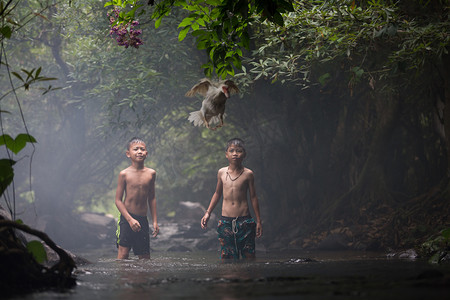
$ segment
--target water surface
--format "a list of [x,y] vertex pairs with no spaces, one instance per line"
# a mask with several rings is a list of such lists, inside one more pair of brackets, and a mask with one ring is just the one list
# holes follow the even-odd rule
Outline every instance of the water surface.
[[47,291],[20,297],[20,299],[122,299],[268,299],[450,299],[450,266],[431,265],[426,262],[386,258],[385,254],[360,252],[316,252],[260,253],[255,261],[223,263],[218,258],[218,252],[153,252],[151,260],[141,260],[133,259],[120,261],[113,258],[91,257],[92,264],[81,266],[77,269],[77,287],[68,291]]

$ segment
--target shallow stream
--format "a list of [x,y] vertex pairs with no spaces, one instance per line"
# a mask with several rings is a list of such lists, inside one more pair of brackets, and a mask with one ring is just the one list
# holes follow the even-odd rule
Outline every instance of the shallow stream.
[[167,252],[152,252],[151,260],[140,260],[134,259],[119,261],[112,258],[105,258],[92,253],[89,259],[95,263],[77,267],[77,287],[67,291],[47,291],[19,297],[15,299],[77,299],[81,300],[98,299],[244,299],[450,299],[450,266],[431,265],[426,262],[386,258],[385,254],[360,252],[321,252],[259,253],[256,261],[224,263],[219,260],[217,252]]

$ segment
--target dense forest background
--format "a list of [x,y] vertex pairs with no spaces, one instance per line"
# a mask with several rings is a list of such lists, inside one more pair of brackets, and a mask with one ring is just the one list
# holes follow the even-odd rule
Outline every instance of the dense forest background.
[[[449,226],[449,108],[449,38],[448,1],[293,1],[295,11],[283,14],[284,26],[254,18],[248,29],[250,39],[249,50],[243,49],[242,69],[236,69],[233,78],[242,91],[228,100],[224,127],[216,131],[195,127],[186,120],[190,112],[200,108],[201,100],[183,96],[204,74],[201,66],[209,58],[205,51],[197,49],[195,37],[190,35],[180,42],[178,25],[189,13],[175,7],[156,30],[150,5],[139,18],[143,43],[139,48],[121,48],[109,35],[108,10],[101,1],[19,1],[8,21],[19,28],[9,37],[3,30],[1,38],[0,94],[2,133],[13,137],[28,130],[38,143],[28,146],[15,157],[14,182],[3,196],[3,201],[15,210],[16,217],[39,227],[44,222],[45,231],[58,242],[65,234],[58,229],[78,212],[93,211],[117,215],[114,205],[115,188],[118,172],[129,164],[125,156],[126,142],[133,136],[143,137],[150,151],[147,165],[157,170],[157,199],[159,218],[176,220],[179,201],[199,202],[207,207],[215,188],[217,170],[227,163],[224,153],[227,140],[237,136],[246,141],[248,155],[244,164],[255,172],[264,229],[263,242],[267,248],[314,247],[328,239],[340,239],[348,248],[374,250],[414,246]],[[29,72],[41,67],[43,75],[57,80],[38,82],[21,89]],[[12,154],[1,148],[2,158]],[[22,76],[10,76],[12,71]]]

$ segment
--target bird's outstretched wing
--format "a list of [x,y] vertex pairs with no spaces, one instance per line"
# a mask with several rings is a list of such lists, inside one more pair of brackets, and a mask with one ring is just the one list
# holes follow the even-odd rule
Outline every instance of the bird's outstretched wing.
[[235,83],[231,80],[228,80],[224,81],[224,84],[228,86],[228,90],[230,94],[239,93],[239,89]]
[[213,85],[213,84],[209,79],[205,78],[203,79],[202,79],[188,91],[188,92],[184,95],[188,97],[192,97],[197,93],[198,93],[203,96],[206,96],[208,90],[211,85]]

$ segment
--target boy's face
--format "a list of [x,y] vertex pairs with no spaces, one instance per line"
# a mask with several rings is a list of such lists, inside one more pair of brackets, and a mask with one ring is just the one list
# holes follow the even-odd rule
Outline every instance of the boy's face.
[[236,145],[230,145],[227,150],[226,153],[226,157],[229,161],[230,163],[234,161],[236,161],[243,162],[241,161],[245,158],[246,154],[245,150],[241,147]]
[[133,143],[130,147],[126,152],[127,157],[134,161],[143,161],[147,157],[148,151],[147,151],[145,143],[137,142],[138,143]]

